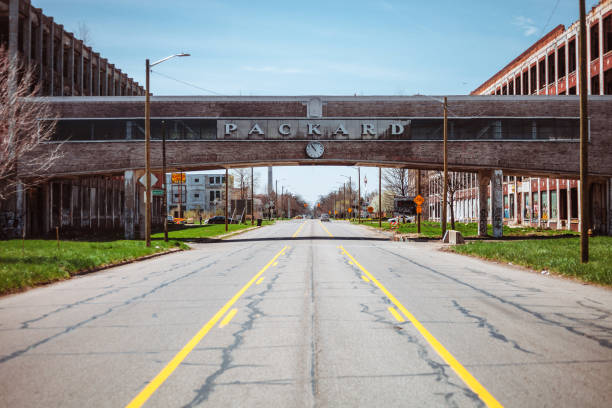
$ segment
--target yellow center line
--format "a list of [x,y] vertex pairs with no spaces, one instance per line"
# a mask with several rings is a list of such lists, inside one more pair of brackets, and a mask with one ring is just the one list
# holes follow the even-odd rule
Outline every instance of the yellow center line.
[[330,237],[334,237],[333,236],[329,231],[323,224],[320,220],[319,223],[320,225]]
[[301,230],[304,226],[306,223],[306,221],[304,221],[300,226],[296,232],[292,235],[292,238],[296,238],[299,234]]
[[279,265],[278,264],[278,262],[276,262],[272,265],[275,266]]
[[397,311],[396,309],[391,306],[389,306],[388,309],[398,322],[404,322],[405,320]]
[[370,280],[364,275],[361,276],[364,281],[366,282],[370,282]]
[[347,250],[340,246],[342,253],[355,263],[370,280],[379,287],[379,288],[415,327],[438,354],[457,374],[468,387],[479,396],[482,401],[489,407],[503,407],[471,374],[454,357],[423,325],[391,294],[375,277],[362,266],[355,259]]
[[261,277],[257,280],[256,285],[258,285],[266,278],[262,276],[263,277]]
[[237,308],[234,308],[225,316],[219,325],[219,328],[222,328],[227,325],[236,314],[238,310]]
[[215,325],[221,318],[261,275],[289,248],[285,246],[241,289],[201,328],[198,332],[172,359],[156,376],[148,385],[143,388],[140,392],[126,407],[129,408],[141,407],[150,397],[165,381],[197,345]]

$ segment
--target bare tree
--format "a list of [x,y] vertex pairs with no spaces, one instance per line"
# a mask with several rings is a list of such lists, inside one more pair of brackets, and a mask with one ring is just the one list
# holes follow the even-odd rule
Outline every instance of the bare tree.
[[[465,189],[469,188],[469,173],[459,172],[449,172],[447,182],[447,193],[448,195],[447,199],[450,211],[451,223],[451,229],[455,229],[455,203],[458,192]],[[443,191],[443,173],[440,171],[435,171],[432,176],[432,180],[436,191]],[[442,201],[442,193],[438,193],[437,195]]]
[[86,23],[82,21],[78,22],[78,23],[76,31],[75,29],[75,34],[76,38],[80,39],[84,44],[90,47],[94,46],[93,45],[91,31]]
[[[49,140],[54,132],[56,122],[52,120],[39,120],[43,118],[54,118],[50,106],[44,99],[36,97],[39,91],[40,84],[34,86],[34,74],[33,69],[25,67],[14,58],[12,62],[5,48],[0,46],[0,199],[6,199],[9,194],[15,191],[18,183],[25,188],[40,182],[46,177],[52,165],[60,156],[59,151],[60,145],[41,147],[41,144]],[[27,178],[18,178],[18,174],[27,174]]]
[[[251,168],[237,168],[231,170],[234,177],[234,187],[239,189],[240,193],[240,198],[244,200],[248,198],[250,194],[251,184]],[[259,181],[257,173],[254,173],[253,187],[256,188]]]
[[416,171],[402,168],[391,168],[383,170],[382,178],[383,178],[385,189],[391,190],[395,195],[404,196],[416,195]]

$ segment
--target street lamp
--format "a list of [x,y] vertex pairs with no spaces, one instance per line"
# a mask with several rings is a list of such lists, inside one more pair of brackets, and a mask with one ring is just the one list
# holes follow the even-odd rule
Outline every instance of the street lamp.
[[177,57],[183,57],[190,56],[190,54],[182,53],[172,55],[152,63],[149,62],[149,59],[146,59],[146,84],[145,107],[145,172],[146,186],[145,194],[146,198],[145,227],[145,238],[147,247],[151,247],[151,177],[150,154],[150,71],[152,67],[172,58]]
[[352,184],[351,180],[351,176],[339,175],[346,178],[348,178],[349,182],[349,209],[350,207],[351,211],[349,211],[349,218],[350,218],[352,210],[352,204],[353,206],[352,199],[352,188],[351,184]]

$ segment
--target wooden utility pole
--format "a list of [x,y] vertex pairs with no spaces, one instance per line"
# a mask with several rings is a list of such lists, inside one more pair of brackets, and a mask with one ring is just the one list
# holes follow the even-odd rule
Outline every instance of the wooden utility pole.
[[163,206],[164,210],[163,212],[164,220],[164,241],[168,243],[168,228],[167,223],[168,219],[167,214],[167,203],[168,199],[167,190],[166,167],[166,140],[165,125],[165,121],[162,120],[161,124],[162,126],[162,171],[164,198]]
[[145,202],[145,240],[147,248],[151,246],[151,182],[150,149],[150,86],[150,63],[149,59],[146,59],[146,86],[145,109],[145,195],[146,199]]
[[361,196],[360,187],[361,183],[360,174],[360,169],[358,166],[358,211],[358,223],[361,223],[361,207],[362,209],[361,202]]
[[586,32],[585,1],[579,0],[580,10],[579,46],[580,66],[579,71],[580,91],[580,173],[581,195],[580,199],[581,231],[580,239],[581,259],[581,263],[588,263],[589,259],[588,232],[588,228],[590,223],[589,212],[590,202],[588,201],[589,193],[588,168],[588,119],[587,90]]
[[447,97],[444,97],[444,108],[443,131],[443,198],[441,227],[442,231],[442,238],[445,235],[447,227],[447,197],[448,193],[447,188],[448,188],[447,183],[448,172],[447,161],[447,132],[448,128],[447,111]]
[[228,168],[226,168],[225,177],[225,198],[226,196],[225,203],[225,210],[224,208],[225,216],[225,230],[227,233],[228,229],[228,225],[229,207],[229,199],[230,201],[229,192],[229,183],[228,172]]
[[254,171],[252,166],[251,169],[251,225],[254,225]]
[[[421,194],[421,169],[417,170],[417,195],[420,196]],[[421,212],[417,213],[417,233],[420,234],[421,232]],[[419,206],[419,207],[423,208],[420,206]]]
[[379,228],[382,228],[382,197],[381,180],[382,178],[381,173],[382,171],[380,166],[379,168],[379,203],[378,207],[379,211]]

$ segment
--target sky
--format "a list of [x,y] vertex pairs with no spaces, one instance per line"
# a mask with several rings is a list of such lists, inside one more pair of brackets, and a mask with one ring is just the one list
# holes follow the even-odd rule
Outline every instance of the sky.
[[[558,24],[568,26],[578,19],[578,0],[440,0],[436,1],[408,0],[314,0],[308,1],[188,0],[32,0],[32,4],[79,37],[79,27],[87,27],[89,43],[95,50],[140,83],[144,84],[146,58],[154,61],[179,52],[191,53],[190,57],[173,59],[155,67],[151,76],[151,90],[154,95],[333,95],[459,95],[471,92]],[[273,176],[312,203],[322,194],[326,194],[347,180],[341,174],[356,178],[357,169],[342,167],[309,167],[275,167]],[[368,192],[373,188],[379,174],[375,168],[364,168],[361,173],[368,176]],[[259,190],[266,190],[267,176],[265,168],[259,168]],[[596,4],[598,0],[586,0],[587,10]]]

